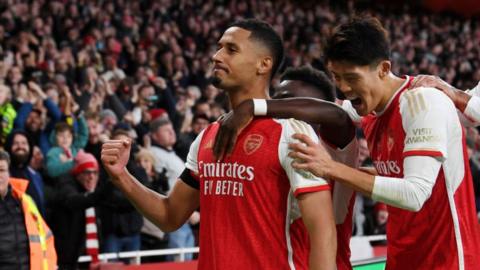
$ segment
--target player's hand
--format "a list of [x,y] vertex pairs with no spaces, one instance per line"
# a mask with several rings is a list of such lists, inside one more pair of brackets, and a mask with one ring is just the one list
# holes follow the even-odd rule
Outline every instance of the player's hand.
[[470,97],[470,96],[463,91],[455,88],[437,76],[427,75],[418,75],[412,82],[410,89],[421,87],[432,87],[437,89],[441,91],[449,97],[455,105],[456,108],[462,112],[464,111]]
[[220,160],[227,154],[231,154],[234,148],[238,135],[241,131],[244,128],[248,125],[253,118],[253,100],[248,100],[243,102],[233,110],[227,114],[223,115],[218,121],[220,124],[220,126],[216,136],[214,145],[213,150],[216,160]]
[[129,160],[131,144],[131,140],[108,140],[102,144],[101,159],[104,167],[109,175],[113,178],[120,176],[125,170],[127,164]]
[[288,155],[290,157],[294,160],[292,163],[292,167],[295,169],[308,171],[318,177],[324,178],[328,178],[329,172],[333,161],[327,151],[320,143],[315,143],[308,135],[298,133],[293,135],[293,138],[299,140],[299,143],[292,143],[288,145],[291,151]]
[[414,79],[411,84],[410,89],[421,87],[432,87],[442,91],[443,92],[453,101],[455,101],[457,89],[452,86],[440,78],[441,77],[430,75],[419,75],[414,78]]

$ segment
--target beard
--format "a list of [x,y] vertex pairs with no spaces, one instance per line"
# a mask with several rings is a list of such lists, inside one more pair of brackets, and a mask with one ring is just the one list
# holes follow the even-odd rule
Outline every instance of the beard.
[[211,77],[210,81],[214,87],[215,86],[217,88],[221,88],[221,86],[222,80],[218,77],[215,76]]
[[12,155],[12,163],[18,165],[29,165],[27,164],[29,161],[29,153],[27,152],[24,153],[26,154],[14,153]]

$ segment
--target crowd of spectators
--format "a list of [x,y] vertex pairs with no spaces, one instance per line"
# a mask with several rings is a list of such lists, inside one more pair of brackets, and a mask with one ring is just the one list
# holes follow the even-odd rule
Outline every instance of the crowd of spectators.
[[[142,246],[152,248],[194,244],[192,226],[201,220],[196,212],[178,235],[166,236],[138,214],[125,197],[109,183],[108,177],[99,166],[101,143],[110,138],[132,138],[135,142],[129,167],[144,184],[157,192],[167,194],[181,171],[190,144],[201,130],[229,109],[224,93],[209,83],[211,59],[221,34],[228,25],[237,19],[255,17],[268,21],[283,36],[286,52],[285,67],[307,65],[323,69],[322,44],[334,26],[347,20],[352,14],[352,5],[331,7],[327,4],[315,1],[304,3],[289,1],[182,0],[130,1],[79,0],[59,1],[33,0],[8,0],[0,2],[0,113],[1,117],[0,145],[12,154],[12,176],[31,180],[29,191],[53,229],[59,236],[58,245],[68,246],[73,242],[63,239],[71,234],[64,230],[73,221],[83,220],[83,211],[92,207],[97,209],[97,218],[102,220],[99,234],[101,250],[110,252],[137,249]],[[393,69],[396,74],[435,74],[461,89],[472,88],[480,79],[480,29],[479,20],[433,14],[412,10],[397,13],[380,10],[366,10],[381,21],[391,33]],[[60,246],[59,259],[68,270],[72,259],[62,254]],[[383,205],[373,205],[374,212],[384,210]],[[474,139],[471,149],[476,152],[478,144]],[[82,238],[75,242],[81,246]]]

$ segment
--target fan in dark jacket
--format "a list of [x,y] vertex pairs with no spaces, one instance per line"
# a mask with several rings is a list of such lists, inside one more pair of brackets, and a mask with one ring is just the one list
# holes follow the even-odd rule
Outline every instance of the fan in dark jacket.
[[[85,254],[86,238],[86,209],[94,207],[96,214],[96,224],[98,228],[101,223],[101,208],[99,207],[103,202],[106,195],[113,186],[105,181],[99,181],[99,170],[98,163],[95,158],[91,154],[80,151],[77,156],[75,162],[75,166],[71,174],[65,174],[60,177],[57,183],[58,191],[58,202],[52,220],[51,228],[55,236],[55,245],[58,252],[58,262],[59,270],[64,270],[77,269],[77,262],[80,255]],[[99,241],[100,245],[103,241]]]
[[[140,250],[140,232],[143,225],[143,220],[142,216],[124,195],[121,191],[114,187],[112,190],[105,198],[105,204],[102,208],[102,236],[104,245],[102,251],[104,253]],[[127,169],[143,184],[147,184],[147,176],[145,170],[136,164],[133,158],[134,154],[131,154],[131,159],[127,165]],[[130,139],[128,131],[121,129],[115,129],[112,135],[112,139],[119,140]],[[103,170],[102,170],[104,177],[109,178]],[[136,147],[132,147],[132,152],[136,152]]]
[[10,174],[12,177],[25,179],[30,182],[27,189],[27,194],[31,196],[43,217],[45,217],[45,207],[44,184],[41,174],[29,166],[30,161],[32,157],[34,144],[32,140],[24,130],[14,130],[7,138],[5,145],[5,149],[10,155],[11,159],[10,170]]

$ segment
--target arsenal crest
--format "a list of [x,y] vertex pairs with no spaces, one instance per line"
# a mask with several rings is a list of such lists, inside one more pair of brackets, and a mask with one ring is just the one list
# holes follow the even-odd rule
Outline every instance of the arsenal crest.
[[245,140],[243,147],[244,152],[248,155],[250,155],[256,151],[261,145],[263,141],[263,136],[262,136],[258,134],[250,134]]

